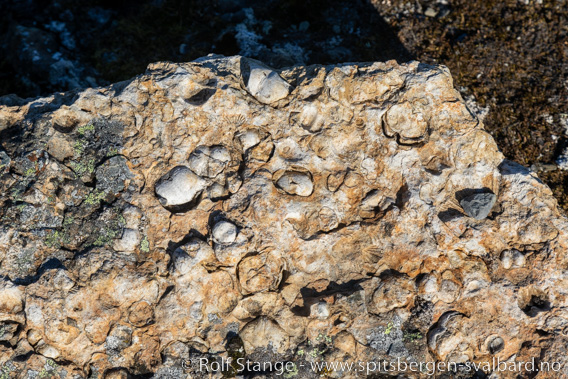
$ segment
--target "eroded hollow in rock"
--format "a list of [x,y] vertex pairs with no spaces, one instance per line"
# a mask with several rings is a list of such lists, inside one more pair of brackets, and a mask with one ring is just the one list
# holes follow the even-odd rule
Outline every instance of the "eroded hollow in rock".
[[543,290],[533,287],[528,288],[522,288],[519,292],[518,304],[520,309],[526,314],[530,317],[534,317],[541,312],[545,312],[550,311],[552,307],[549,299],[547,294]]

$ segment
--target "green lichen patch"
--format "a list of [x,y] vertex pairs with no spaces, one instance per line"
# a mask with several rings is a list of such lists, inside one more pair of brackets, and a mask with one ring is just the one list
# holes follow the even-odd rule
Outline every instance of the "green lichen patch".
[[71,169],[76,173],[78,177],[82,177],[85,175],[91,175],[94,173],[95,169],[95,160],[91,158],[92,159],[83,159],[78,162],[71,162],[70,165]]
[[102,200],[106,198],[106,193],[97,189],[93,189],[87,196],[84,201],[86,205],[95,206],[99,205]]
[[0,379],[10,379],[11,377],[11,373],[13,372],[13,368],[8,364],[4,364],[4,365],[0,367]]
[[294,363],[291,364],[292,368],[283,373],[283,378],[288,379],[290,379],[296,377],[298,374],[298,368],[296,364]]
[[93,241],[92,245],[100,247],[105,246],[109,244],[115,239],[121,236],[125,225],[125,220],[118,208],[114,208],[101,217],[107,219],[102,221],[102,224],[99,224],[99,233],[97,238]]
[[95,126],[91,123],[88,124],[83,126],[82,126],[77,129],[77,133],[81,136],[85,136],[87,133],[96,131],[95,130]]
[[46,378],[59,377],[59,373],[58,372],[59,366],[57,363],[50,359],[48,359],[45,364],[41,371],[38,374],[38,378]]
[[140,244],[140,251],[147,253],[150,250],[149,247],[150,246],[149,243],[147,236],[146,237],[145,235]]
[[64,231],[55,230],[51,232],[50,232],[46,238],[45,243],[48,247],[57,249],[61,248],[61,246],[70,242],[70,238],[68,234]]

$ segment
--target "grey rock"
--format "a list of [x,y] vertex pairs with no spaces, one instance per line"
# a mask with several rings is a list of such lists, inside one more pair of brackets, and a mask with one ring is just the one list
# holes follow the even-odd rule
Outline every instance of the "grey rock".
[[489,214],[492,208],[496,201],[496,195],[492,193],[477,193],[466,197],[459,202],[461,206],[467,215],[476,219],[479,220],[485,219]]
[[126,159],[121,156],[116,156],[109,159],[96,169],[97,188],[109,193],[117,194],[125,189],[125,181],[134,177],[130,171],[126,163]]
[[10,157],[3,151],[0,151],[0,173],[6,171],[11,161]]

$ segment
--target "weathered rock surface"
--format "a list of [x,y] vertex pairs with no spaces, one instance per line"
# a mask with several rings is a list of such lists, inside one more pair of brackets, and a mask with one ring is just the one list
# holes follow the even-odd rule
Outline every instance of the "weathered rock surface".
[[[209,56],[187,64],[157,63],[132,81],[26,101],[11,100],[0,106],[1,165],[0,198],[0,364],[13,377],[118,378],[156,373],[156,377],[209,377],[189,360],[246,357],[250,359],[295,362],[286,377],[365,377],[365,372],[311,371],[310,361],[490,362],[493,357],[506,361],[558,361],[564,366],[568,317],[567,276],[568,220],[561,215],[550,190],[530,171],[503,158],[492,139],[466,107],[445,68],[413,63],[399,65],[394,62],[300,67],[277,71],[240,57]],[[469,196],[481,193],[495,195],[472,211]],[[406,377],[426,377],[426,372],[405,372]],[[538,377],[561,377],[564,373],[540,373]],[[507,372],[493,377],[515,377]]]

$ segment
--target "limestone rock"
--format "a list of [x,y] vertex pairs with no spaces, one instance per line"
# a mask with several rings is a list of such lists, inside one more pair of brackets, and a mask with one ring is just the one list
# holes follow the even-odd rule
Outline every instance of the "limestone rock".
[[[108,86],[1,105],[0,194],[0,361],[13,377],[109,378],[120,377],[228,377],[230,372],[205,373],[187,362],[239,357],[295,363],[285,377],[317,378],[323,373],[309,371],[311,361],[491,362],[494,357],[504,361],[557,361],[566,368],[568,234],[568,220],[560,212],[551,191],[530,170],[504,159],[480,120],[469,112],[445,67],[396,62],[297,67],[278,71],[242,57],[209,56],[189,63],[154,63],[138,78]],[[361,373],[330,372],[329,377],[365,377]],[[425,372],[399,372],[403,377],[429,377]],[[566,371],[548,377],[564,377]]]

